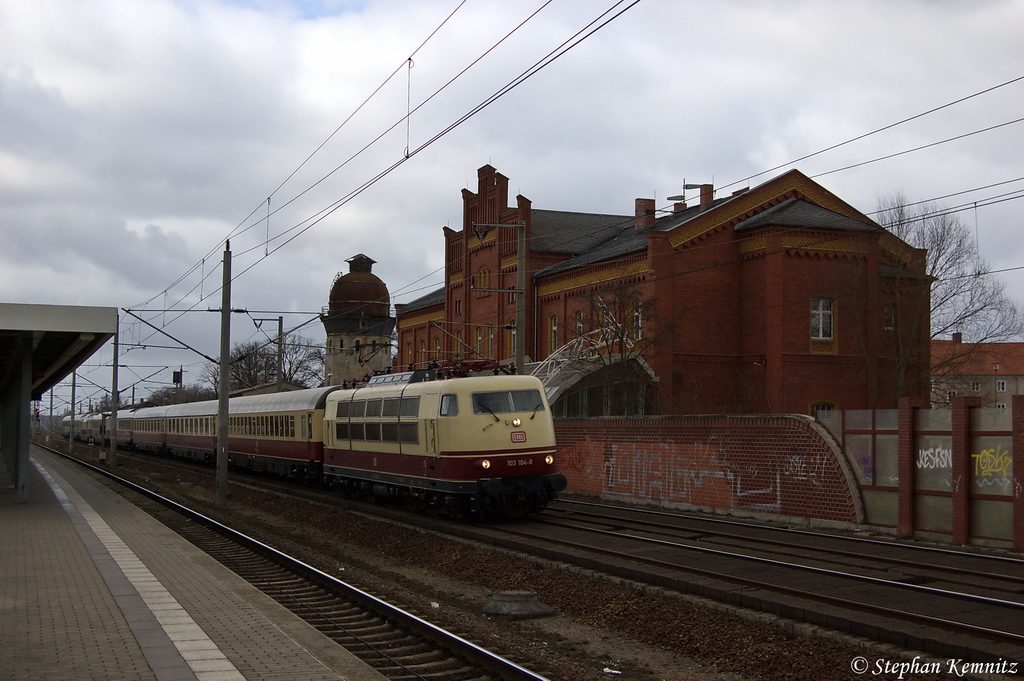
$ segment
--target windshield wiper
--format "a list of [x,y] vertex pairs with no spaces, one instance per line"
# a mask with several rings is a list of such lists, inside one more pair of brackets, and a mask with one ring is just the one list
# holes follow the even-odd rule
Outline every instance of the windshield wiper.
[[482,402],[477,402],[476,405],[480,408],[491,414],[495,419],[495,421],[500,421],[495,412]]

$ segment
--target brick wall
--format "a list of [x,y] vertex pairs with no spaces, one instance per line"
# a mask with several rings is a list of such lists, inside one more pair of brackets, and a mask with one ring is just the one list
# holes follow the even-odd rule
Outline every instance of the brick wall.
[[560,457],[559,469],[568,479],[568,491],[597,495],[603,498],[646,503],[701,506],[721,510],[850,522],[863,521],[863,512],[849,467],[829,435],[809,418],[797,415],[768,415],[764,416],[673,416],[634,418],[565,419],[555,422]]

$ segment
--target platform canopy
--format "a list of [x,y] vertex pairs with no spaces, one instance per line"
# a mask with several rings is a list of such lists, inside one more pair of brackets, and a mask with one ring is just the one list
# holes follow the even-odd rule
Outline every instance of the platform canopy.
[[0,303],[0,482],[10,480],[18,490],[19,502],[27,499],[26,481],[29,463],[30,403],[80,366],[117,332],[118,317],[116,308],[39,305]]
[[0,303],[0,385],[8,384],[19,371],[23,363],[25,353],[31,353],[31,374],[30,385],[31,399],[39,399],[42,394],[72,372],[113,336],[117,328],[117,308]]

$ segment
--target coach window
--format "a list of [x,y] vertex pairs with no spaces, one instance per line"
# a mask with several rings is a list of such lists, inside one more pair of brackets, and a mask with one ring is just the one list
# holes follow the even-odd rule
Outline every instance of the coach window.
[[440,416],[454,416],[458,414],[458,406],[457,395],[453,394],[444,394],[441,399]]

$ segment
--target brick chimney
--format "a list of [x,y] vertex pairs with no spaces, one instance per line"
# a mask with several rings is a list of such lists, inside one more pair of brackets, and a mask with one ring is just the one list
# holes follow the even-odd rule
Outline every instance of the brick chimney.
[[700,187],[700,206],[702,209],[710,206],[714,199],[714,189],[713,184],[702,184]]
[[655,220],[655,208],[656,210],[655,199],[636,198],[635,203],[635,229],[639,231],[651,226]]

